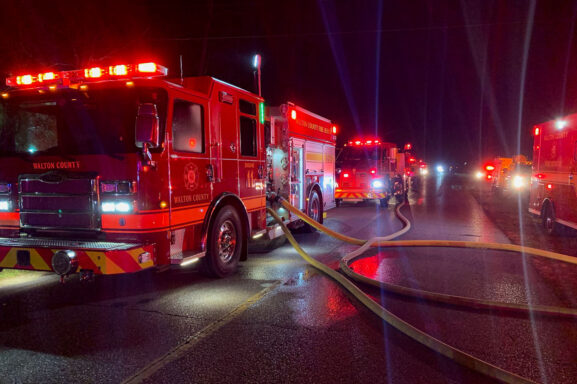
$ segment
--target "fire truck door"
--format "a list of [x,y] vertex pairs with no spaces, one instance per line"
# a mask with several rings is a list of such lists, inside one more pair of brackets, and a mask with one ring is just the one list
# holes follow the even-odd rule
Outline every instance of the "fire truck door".
[[323,200],[325,208],[328,209],[334,207],[334,186],[335,164],[335,146],[325,144],[323,150],[323,173],[324,173],[322,190],[323,188]]
[[243,201],[248,212],[260,209],[264,203],[264,198],[265,159],[266,153],[264,143],[264,130],[259,126],[258,109],[258,104],[254,102],[242,99],[239,99],[239,108],[238,123],[239,131],[238,166],[238,177],[239,195]]
[[304,142],[300,140],[291,140],[289,148],[290,160],[289,158],[290,166],[290,201],[292,205],[302,210],[305,208],[304,183],[305,176],[304,171],[304,160],[303,156],[304,152]]
[[231,192],[238,194],[238,130],[236,98],[224,91],[219,91],[219,93],[231,98],[220,97],[218,102],[215,102],[211,107],[210,140],[209,151],[210,158],[209,173],[212,173],[211,181],[213,198],[224,192]]
[[207,141],[207,102],[184,94],[181,99],[177,98],[173,100],[171,125],[168,131],[169,138],[170,164],[170,226],[182,228],[174,231],[171,247],[171,255],[178,255],[188,251],[199,251],[200,240],[194,237],[199,235],[191,232],[185,234],[185,227],[189,227],[202,224],[204,217],[204,212],[211,200],[211,185],[208,172],[209,164]]

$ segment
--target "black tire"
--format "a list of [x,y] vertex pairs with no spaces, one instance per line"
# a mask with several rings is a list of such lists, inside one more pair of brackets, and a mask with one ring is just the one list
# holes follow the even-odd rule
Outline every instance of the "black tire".
[[389,197],[385,197],[387,198],[380,199],[380,206],[384,208],[387,208],[389,204]]
[[[319,195],[317,191],[313,189],[310,194],[307,206],[307,215],[314,220],[321,224],[323,223],[323,216],[321,200]],[[307,223],[306,222],[303,228],[305,232],[311,233],[316,231],[317,229]]]
[[342,200],[343,199],[335,199],[335,204],[337,208],[341,206]]
[[559,235],[561,231],[561,225],[555,221],[555,215],[554,210],[551,204],[547,204],[543,211],[542,218],[542,223],[544,231],[549,235],[553,236],[555,235]]
[[209,276],[222,278],[230,275],[236,272],[240,258],[242,249],[246,240],[239,216],[237,211],[230,206],[224,206],[216,215],[210,227],[207,239],[207,251],[206,255],[203,259],[204,272]]

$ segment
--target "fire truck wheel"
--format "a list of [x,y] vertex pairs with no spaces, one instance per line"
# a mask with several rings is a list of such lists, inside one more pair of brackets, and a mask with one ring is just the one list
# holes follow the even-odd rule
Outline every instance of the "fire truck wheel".
[[[323,216],[321,202],[319,195],[317,191],[313,189],[310,194],[309,198],[307,211],[307,215],[317,222],[322,224],[323,220]],[[305,223],[304,228],[305,232],[314,232],[316,229],[312,226]]]
[[341,203],[342,203],[342,199],[335,199],[335,203],[336,207],[340,207]]
[[219,277],[225,277],[235,272],[237,268],[243,243],[245,241],[240,219],[236,210],[229,206],[224,206],[217,214],[210,228],[210,232],[208,236],[207,252],[203,260],[204,271],[210,276]]
[[551,204],[547,204],[543,212],[542,220],[542,224],[545,231],[548,235],[559,235],[561,231],[561,226],[555,221],[555,217],[554,210]]
[[387,208],[389,203],[389,197],[385,197],[387,198],[380,199],[380,206],[384,208]]

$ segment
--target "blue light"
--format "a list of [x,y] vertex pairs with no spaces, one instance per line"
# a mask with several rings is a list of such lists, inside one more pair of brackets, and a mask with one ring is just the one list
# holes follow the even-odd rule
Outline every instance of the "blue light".
[[32,145],[28,147],[28,152],[31,153],[35,153],[37,150],[35,146]]

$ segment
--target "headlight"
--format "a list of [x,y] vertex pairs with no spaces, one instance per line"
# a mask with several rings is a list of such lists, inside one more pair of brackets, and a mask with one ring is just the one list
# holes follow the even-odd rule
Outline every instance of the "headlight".
[[375,188],[382,188],[384,187],[384,183],[382,181],[378,180],[374,180],[373,182],[372,180],[372,187]]
[[101,211],[104,213],[128,213],[133,211],[133,206],[134,206],[132,201],[125,201],[122,200],[118,201],[106,201],[102,202],[101,207]]
[[524,187],[528,184],[527,183],[526,179],[522,176],[517,175],[513,177],[513,187],[517,189],[519,189]]
[[0,199],[0,211],[10,211],[11,209],[11,203],[9,199]]

